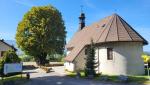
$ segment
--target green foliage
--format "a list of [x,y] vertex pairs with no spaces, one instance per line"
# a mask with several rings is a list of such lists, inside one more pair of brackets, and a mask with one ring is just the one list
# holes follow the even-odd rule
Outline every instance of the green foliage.
[[66,39],[66,33],[63,19],[62,18],[61,13],[55,8],[50,5],[48,6],[31,7],[33,8],[25,14],[21,22],[18,24],[16,36],[16,41],[19,48],[24,51],[27,55],[34,56],[35,60],[40,64],[45,64],[46,62],[46,58],[47,54],[55,52],[55,53],[59,54],[63,54],[64,50],[64,46],[66,42],[65,37]]
[[3,58],[3,62],[6,63],[20,63],[21,60],[20,59],[16,53],[16,52],[12,50],[8,50],[10,51],[5,52]]
[[25,55],[18,56],[20,57],[22,62],[28,62],[35,61],[34,58],[34,57],[27,55],[23,54]]
[[[27,80],[25,75],[24,74],[21,78],[20,75],[13,75],[15,76],[11,76],[3,78],[3,79],[4,80],[0,79],[0,85],[22,85],[28,82],[28,80]],[[8,82],[13,82],[15,84],[10,83],[12,84],[5,84]]]
[[[71,72],[67,71],[66,70],[67,76],[72,77],[76,77],[77,73],[75,72]],[[80,71],[81,77],[81,78],[85,78],[86,77],[84,71]]]
[[150,63],[150,56],[149,56],[145,54],[144,55],[143,53],[142,58],[145,64],[146,63]]
[[3,58],[0,59],[0,72],[2,75],[3,69],[3,67],[5,63],[20,63],[21,60],[18,56],[15,51],[11,50],[7,51],[3,54],[5,55],[1,57]]
[[86,76],[90,75],[94,75],[95,76],[96,75],[95,68],[95,63],[96,65],[95,60],[95,49],[93,41],[91,41],[91,45],[90,46],[86,48],[87,52],[86,65],[85,63],[86,68],[85,69],[85,74]]
[[1,58],[0,61],[0,76],[3,72],[3,62]]
[[63,57],[64,59],[65,55],[55,54],[48,54],[47,56],[47,60],[49,60],[51,62],[63,62]]

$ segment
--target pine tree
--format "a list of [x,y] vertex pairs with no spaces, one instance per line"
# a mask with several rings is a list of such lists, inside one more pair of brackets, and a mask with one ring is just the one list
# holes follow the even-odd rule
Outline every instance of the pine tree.
[[86,76],[91,75],[95,76],[96,72],[95,71],[95,63],[96,65],[95,60],[95,49],[94,44],[92,39],[91,41],[91,45],[86,48],[87,54],[86,62],[85,67],[86,65],[85,70],[85,74]]

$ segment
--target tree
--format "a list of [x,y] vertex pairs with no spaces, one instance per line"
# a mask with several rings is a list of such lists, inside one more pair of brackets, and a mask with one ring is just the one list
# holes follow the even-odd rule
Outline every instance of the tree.
[[22,62],[33,62],[34,61],[34,57],[32,56],[27,55],[23,54],[18,57],[20,57]]
[[49,5],[50,6],[46,6],[32,7],[31,10],[26,13],[23,18],[21,22],[18,24],[16,36],[16,41],[19,48],[24,51],[27,55],[34,56],[36,62],[41,65],[45,65],[46,61],[46,57],[48,53],[52,53],[54,52],[58,54],[63,54],[64,50],[64,46],[66,42],[65,37],[66,39],[66,33],[65,29],[64,22],[62,19],[61,13],[55,8],[53,6]]
[[6,63],[20,63],[21,60],[18,56],[15,51],[11,50],[6,51],[4,54],[4,56],[2,56],[1,60],[0,58],[0,74],[3,74],[3,70],[5,62]]
[[146,55],[147,54],[142,54],[142,58],[144,62],[145,63],[149,63],[150,61],[150,56]]
[[95,68],[95,63],[96,65],[95,58],[95,49],[94,44],[92,39],[91,41],[91,45],[90,46],[86,48],[87,57],[86,58],[86,62],[85,67],[86,65],[85,70],[85,74],[86,76],[91,75],[95,76],[96,75]]

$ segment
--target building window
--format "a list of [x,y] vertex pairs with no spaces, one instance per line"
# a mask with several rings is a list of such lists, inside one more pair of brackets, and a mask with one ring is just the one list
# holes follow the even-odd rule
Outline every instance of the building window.
[[3,56],[6,51],[1,51],[1,58]]
[[107,60],[113,60],[113,48],[107,48]]
[[89,54],[88,53],[88,48],[85,48],[85,55]]

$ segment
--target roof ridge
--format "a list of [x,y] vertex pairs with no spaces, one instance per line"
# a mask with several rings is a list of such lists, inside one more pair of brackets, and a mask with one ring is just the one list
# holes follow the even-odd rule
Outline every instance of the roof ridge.
[[117,16],[116,19],[116,25],[117,31],[118,41],[120,41],[119,36],[118,23],[117,25],[118,20],[117,22]]
[[103,31],[100,35],[96,41],[97,44],[98,41],[99,40],[106,29],[107,26],[108,28],[108,24],[112,22],[113,17],[111,16],[110,15],[111,18],[108,23],[105,27]]
[[121,20],[122,23],[122,21],[129,26],[131,30],[137,34],[140,38],[142,38],[144,44],[148,44],[148,43],[139,33],[135,30],[124,20],[119,16]]
[[105,41],[106,42],[108,35],[110,31],[112,25],[115,18],[115,16],[113,16],[112,19],[108,32],[106,36]]
[[116,18],[118,18],[125,29],[131,40],[133,40],[131,36],[126,28],[123,23],[122,20],[119,19],[123,19],[119,16]]

